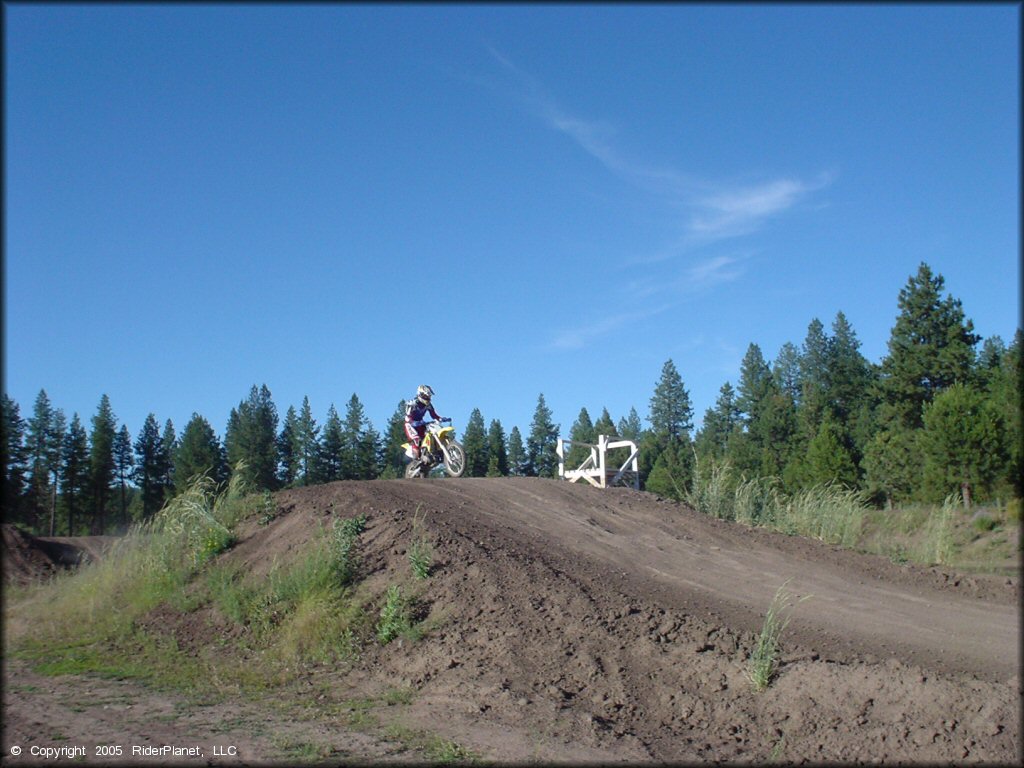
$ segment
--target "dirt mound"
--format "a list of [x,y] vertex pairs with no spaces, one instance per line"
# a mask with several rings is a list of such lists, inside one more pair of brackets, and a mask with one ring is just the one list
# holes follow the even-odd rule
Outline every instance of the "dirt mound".
[[[363,542],[364,583],[379,594],[395,582],[416,593],[429,632],[419,643],[366,648],[355,670],[336,676],[335,685],[370,694],[401,688],[416,692],[402,716],[406,723],[442,731],[487,758],[500,760],[835,761],[1013,762],[1020,759],[1019,586],[1017,579],[970,577],[906,566],[809,541],[717,521],[646,494],[620,489],[606,491],[537,479],[468,479],[337,483],[278,494],[278,517],[242,528],[239,543],[226,557],[258,578],[305,551],[319,529],[338,517],[368,516]],[[784,636],[780,676],[767,690],[755,693],[747,677],[748,661],[772,596],[783,582],[797,596],[812,596],[796,607]],[[414,537],[414,518],[434,550],[430,579],[414,583],[406,553]]]
[[[1019,585],[1017,578],[962,577],[944,570],[901,566],[811,541],[717,521],[644,493],[623,489],[606,490],[536,479],[449,480],[344,482],[276,494],[276,512],[240,525],[237,544],[220,558],[254,581],[308,556],[319,534],[339,519],[365,515],[358,591],[378,610],[390,584],[412,596],[424,633],[420,640],[364,645],[350,663],[308,665],[293,682],[266,695],[294,704],[280,709],[263,701],[227,702],[197,709],[124,681],[86,680],[89,696],[62,701],[63,684],[47,686],[22,665],[5,663],[5,718],[19,744],[49,739],[57,711],[62,733],[143,743],[217,743],[228,732],[248,765],[283,747],[266,734],[286,733],[296,743],[316,742],[332,755],[384,762],[413,756],[387,739],[429,731],[489,761],[510,763],[887,762],[1020,764]],[[245,628],[224,619],[212,603],[187,612],[161,604],[142,622],[148,630],[166,635],[184,652],[246,653]],[[758,693],[748,679],[749,660],[771,599],[781,584],[801,598],[783,635],[779,676]],[[22,560],[21,570],[44,568],[41,545],[5,527],[5,550]],[[354,717],[375,700],[383,738],[353,738]],[[407,551],[422,536],[434,553],[428,580],[414,579]],[[294,713],[311,711],[310,695],[328,702],[309,722]],[[124,709],[123,717],[94,709],[111,701]]]
[[117,537],[111,536],[65,537],[37,537],[27,533],[10,524],[2,524],[3,546],[3,576],[5,583],[24,584],[51,577],[56,573],[102,557],[106,550]]

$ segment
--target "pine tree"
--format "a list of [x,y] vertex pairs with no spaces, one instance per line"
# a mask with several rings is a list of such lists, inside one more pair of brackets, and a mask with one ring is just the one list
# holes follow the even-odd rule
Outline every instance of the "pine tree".
[[923,410],[938,393],[954,384],[968,382],[974,360],[974,347],[980,339],[973,331],[973,324],[964,314],[960,300],[941,296],[945,282],[941,275],[934,275],[927,264],[922,263],[917,273],[900,292],[898,302],[900,311],[888,343],[888,355],[882,360],[880,385],[885,409],[883,417],[886,423],[894,421],[906,429],[920,429],[923,425]]
[[76,516],[82,509],[82,502],[88,493],[89,483],[89,455],[87,434],[76,411],[73,416],[70,426],[64,438],[62,449],[62,471],[61,484],[62,496],[67,515],[67,536],[77,535]]
[[741,427],[741,416],[736,404],[735,392],[730,382],[725,382],[721,388],[715,406],[706,410],[701,429],[694,441],[696,450],[700,455],[721,458],[726,455],[729,438]]
[[527,450],[526,475],[536,477],[555,477],[558,465],[558,459],[556,451],[557,438],[559,433],[559,426],[552,421],[552,412],[547,406],[542,392],[540,393],[531,426],[531,431],[527,441]]
[[321,482],[333,482],[342,479],[342,457],[344,438],[342,423],[333,403],[329,407],[324,427],[320,447],[320,454],[318,475]]
[[173,457],[175,491],[180,494],[194,482],[197,477],[204,476],[208,477],[216,484],[224,483],[227,473],[223,449],[210,423],[200,414],[193,412],[190,420],[185,427]]
[[601,415],[594,423],[593,427],[595,439],[600,435],[606,435],[610,439],[614,439],[620,436],[617,428],[607,408],[603,406]]
[[298,416],[293,435],[293,453],[298,462],[299,476],[300,485],[309,485],[316,481],[316,461],[319,450],[318,437],[320,429],[312,413],[308,397],[305,396]]
[[736,407],[743,416],[745,424],[750,432],[759,419],[768,397],[774,390],[774,379],[758,345],[751,343],[741,363],[740,378],[737,391]]
[[[776,441],[775,434],[786,429],[787,421],[783,403],[773,398],[778,392],[775,381],[758,345],[751,343],[742,361],[735,405],[736,409],[740,412],[744,427],[742,435],[734,435],[728,442],[728,458],[738,471],[749,476],[757,476],[765,471],[767,465],[778,464],[776,458],[766,455]],[[771,411],[766,420],[765,415]]]
[[906,429],[897,425],[893,428],[878,430],[867,444],[863,461],[865,484],[870,495],[877,501],[885,501],[887,507],[892,508],[895,503],[912,500],[921,484],[923,457],[919,430]]
[[790,342],[785,342],[781,348],[772,366],[772,374],[778,389],[792,399],[795,404],[799,405],[802,394],[801,355],[798,349]]
[[976,376],[977,382],[983,389],[987,387],[993,375],[997,374],[1007,353],[1007,349],[1004,341],[1000,336],[996,335],[984,339],[976,359],[974,369]]
[[53,524],[53,506],[55,502],[55,489],[51,481],[59,466],[59,452],[54,451],[62,435],[63,414],[54,409],[45,390],[40,390],[34,404],[32,417],[28,420],[25,447],[29,471],[27,501],[28,522],[34,531],[41,532],[48,528],[52,536]]
[[940,393],[925,407],[924,424],[921,440],[925,461],[925,482],[933,491],[933,499],[938,500],[953,492],[960,492],[965,506],[970,507],[974,497],[991,489],[1000,478],[1005,467],[1007,450],[1005,425],[998,409],[978,391],[972,387],[957,383]]
[[687,438],[676,440],[668,440],[664,448],[659,452],[653,465],[644,482],[644,489],[652,493],[679,501],[685,499],[692,475],[692,452]]
[[367,418],[360,442],[359,451],[357,455],[357,478],[367,480],[376,478],[380,474],[384,451],[380,434],[373,426]]
[[831,358],[830,341],[819,318],[814,318],[809,325],[800,356],[800,418],[803,443],[807,443],[817,435],[821,425],[830,413],[830,400],[831,378],[830,374]]
[[355,392],[347,403],[342,432],[342,479],[370,479],[375,476],[379,470],[377,456],[379,436],[366,418],[364,408]]
[[692,419],[693,413],[689,394],[672,360],[668,359],[663,366],[661,376],[650,401],[650,412],[648,417],[653,432],[660,437],[666,438],[670,441],[680,440],[684,435],[689,438],[689,433],[692,428]]
[[289,406],[284,417],[281,431],[276,440],[279,462],[279,481],[281,487],[289,488],[295,485],[300,472],[299,459],[296,449],[296,437],[298,416],[293,406]]
[[[603,406],[601,414],[594,424],[595,443],[599,435],[606,435],[610,441],[621,439],[630,439],[621,435],[607,408]],[[606,467],[617,469],[627,462],[631,451],[625,447],[610,450],[606,458]]]
[[115,472],[119,487],[120,505],[120,522],[122,529],[126,530],[128,525],[127,502],[127,482],[131,475],[134,464],[134,460],[131,437],[126,426],[122,425],[121,429],[116,434],[113,447]]
[[163,486],[164,466],[163,446],[158,423],[154,414],[149,412],[134,445],[136,458],[134,472],[134,480],[141,493],[143,519],[148,520],[160,510],[164,499],[164,490]]
[[488,464],[487,477],[501,477],[509,474],[509,465],[506,444],[506,437],[500,421],[492,419],[488,431]]
[[846,447],[842,430],[830,417],[822,423],[818,433],[809,443],[807,451],[805,485],[811,485],[829,483],[839,483],[851,488],[857,487],[857,470],[852,457]]
[[617,425],[617,434],[621,437],[635,442],[639,442],[641,438],[643,430],[641,420],[635,408],[631,407],[628,416],[621,418]]
[[26,456],[25,439],[25,421],[21,418],[19,405],[4,393],[2,401],[2,435],[0,435],[0,450],[2,450],[3,480],[2,502],[6,518],[11,521],[22,521],[22,499],[25,488]]
[[829,345],[829,374],[831,415],[840,428],[844,446],[856,465],[860,464],[867,441],[870,437],[871,427],[868,423],[869,413],[873,409],[872,392],[874,385],[874,372],[872,366],[859,351],[860,343],[853,329],[843,313],[838,312],[832,326],[833,333]]
[[985,388],[992,405],[1001,415],[1006,430],[1007,458],[1003,477],[1003,481],[1009,492],[1019,499],[1024,495],[1024,466],[1022,430],[1022,366],[1024,366],[1024,331],[1018,329],[1011,344],[1000,357],[998,372],[994,370],[985,383]]
[[408,443],[408,438],[405,432],[404,424],[405,418],[405,400],[399,400],[393,413],[387,423],[384,439],[384,449],[382,462],[383,466],[383,476],[394,477],[401,477],[404,470],[405,461],[403,444]]
[[593,445],[597,444],[597,433],[588,411],[583,407],[571,428],[569,438],[573,443],[565,457],[564,462],[567,469],[575,469],[581,465],[591,453],[591,449],[582,443]]
[[773,383],[773,390],[762,404],[760,416],[752,430],[760,450],[760,464],[758,475],[765,477],[783,477],[785,468],[793,455],[793,447],[798,431],[796,408],[789,396],[774,389]]
[[486,477],[489,465],[488,444],[484,420],[479,409],[475,407],[471,413],[461,441],[466,453],[466,476],[473,477]]
[[518,426],[514,426],[509,434],[507,444],[508,474],[511,476],[526,476],[529,470],[527,454],[523,442]]
[[277,440],[278,413],[269,390],[265,384],[258,388],[253,384],[247,399],[231,412],[225,437],[225,445],[232,472],[238,471],[239,465],[243,467],[242,478],[246,485],[254,491],[276,490],[278,486],[278,464],[279,458]]
[[96,414],[91,418],[92,428],[90,432],[90,502],[93,513],[93,521],[91,529],[94,534],[103,534],[106,530],[106,515],[112,491],[115,472],[114,443],[116,432],[116,420],[108,396],[103,394]]
[[162,474],[161,481],[165,501],[173,497],[174,481],[174,456],[177,450],[178,442],[172,421],[168,419],[165,423],[163,432],[161,436],[161,444]]

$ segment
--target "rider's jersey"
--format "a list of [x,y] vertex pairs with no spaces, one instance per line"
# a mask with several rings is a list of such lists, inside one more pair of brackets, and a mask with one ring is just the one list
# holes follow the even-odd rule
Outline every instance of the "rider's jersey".
[[405,421],[414,426],[421,426],[424,422],[424,415],[429,412],[432,418],[436,420],[440,418],[431,404],[424,405],[414,399],[406,402],[405,415]]

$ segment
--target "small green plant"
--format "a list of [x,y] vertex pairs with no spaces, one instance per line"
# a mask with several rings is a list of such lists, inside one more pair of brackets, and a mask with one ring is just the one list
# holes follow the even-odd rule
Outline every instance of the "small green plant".
[[408,552],[408,557],[410,561],[414,576],[418,579],[423,580],[429,578],[432,561],[433,554],[431,545],[424,539],[420,539],[413,542]]
[[422,519],[414,513],[413,524],[413,533],[415,537],[407,553],[414,575],[417,579],[424,580],[429,577],[433,559],[433,551],[430,543],[426,536],[421,530]]
[[[773,681],[778,669],[781,634],[789,623],[794,605],[793,596],[786,588],[789,582],[787,579],[776,591],[765,617],[762,629],[750,659],[748,675],[756,691],[762,691]],[[799,599],[797,603],[802,602],[811,596],[807,595]]]
[[780,758],[785,745],[785,737],[783,734],[773,747],[768,757],[767,763],[776,763]]
[[994,530],[998,527],[998,521],[984,513],[980,513],[972,519],[972,525],[978,532],[990,532]]
[[455,741],[435,736],[429,740],[426,746],[426,752],[433,761],[443,764],[474,761],[476,757],[472,752]]
[[410,608],[408,598],[402,595],[401,588],[397,585],[389,585],[387,592],[384,605],[380,613],[380,619],[377,625],[376,634],[382,645],[386,645],[403,633],[408,632],[411,628]]
[[261,515],[258,521],[259,525],[264,526],[272,522],[276,517],[276,506],[274,503],[272,495],[269,490],[265,490],[262,497],[259,508]]
[[1007,521],[1012,522],[1019,523],[1021,519],[1021,499],[1017,498],[1013,498],[1006,504],[1005,516]]
[[365,514],[354,518],[349,518],[335,522],[332,537],[333,566],[335,575],[339,583],[343,586],[351,584],[355,579],[358,570],[359,560],[357,548],[358,538],[366,528],[367,520]]
[[895,544],[890,551],[889,558],[894,564],[902,566],[907,564],[909,562],[909,558],[906,547],[901,544]]
[[399,705],[407,705],[411,703],[414,697],[414,690],[408,686],[401,688],[391,688],[384,692],[383,699],[386,704],[390,706]]

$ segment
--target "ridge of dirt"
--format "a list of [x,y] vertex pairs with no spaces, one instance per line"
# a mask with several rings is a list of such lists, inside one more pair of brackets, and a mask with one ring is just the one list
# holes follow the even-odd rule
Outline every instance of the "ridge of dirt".
[[[904,566],[814,542],[718,521],[640,492],[595,489],[553,481],[517,478],[340,483],[278,494],[280,516],[261,532],[252,530],[228,556],[258,578],[278,559],[295,555],[331,517],[369,516],[364,541],[367,582],[379,592],[407,576],[414,515],[433,546],[436,565],[423,593],[438,629],[411,649],[369,648],[354,679],[383,688],[408,686],[418,693],[406,717],[426,723],[441,719],[471,747],[485,726],[537,733],[532,751],[503,742],[498,753],[529,759],[545,744],[566,743],[618,760],[761,760],[777,753],[790,760],[1012,760],[1019,755],[1019,581],[1004,578],[970,577]],[[796,608],[784,639],[783,667],[773,687],[756,695],[746,677],[746,663],[774,591],[786,581],[795,595],[813,597]],[[485,755],[496,745],[479,744]]]
[[119,536],[39,537],[25,532],[11,524],[2,524],[3,548],[3,575],[5,583],[25,584],[48,578],[60,572],[74,568],[83,563],[99,559]]
[[[484,479],[342,482],[278,493],[277,515],[265,525],[252,519],[239,527],[237,545],[221,557],[252,579],[263,579],[273,567],[303,557],[319,532],[337,519],[366,514],[367,527],[361,538],[363,590],[378,596],[396,582],[416,597],[428,631],[420,641],[366,646],[349,669],[311,665],[304,672],[310,690],[330,690],[335,697],[382,697],[389,691],[406,691],[408,702],[380,713],[390,724],[442,733],[487,760],[502,762],[829,762],[1020,763],[1019,580],[904,566],[811,541],[718,521],[645,493],[614,488],[604,491],[549,479]],[[784,582],[795,596],[810,598],[796,606],[782,640],[781,669],[772,686],[756,694],[747,678],[747,662],[772,596]],[[225,627],[211,611],[180,615],[164,606],[149,617],[185,649],[206,647]],[[434,557],[429,580],[413,580],[406,551],[420,534],[430,542]]]

